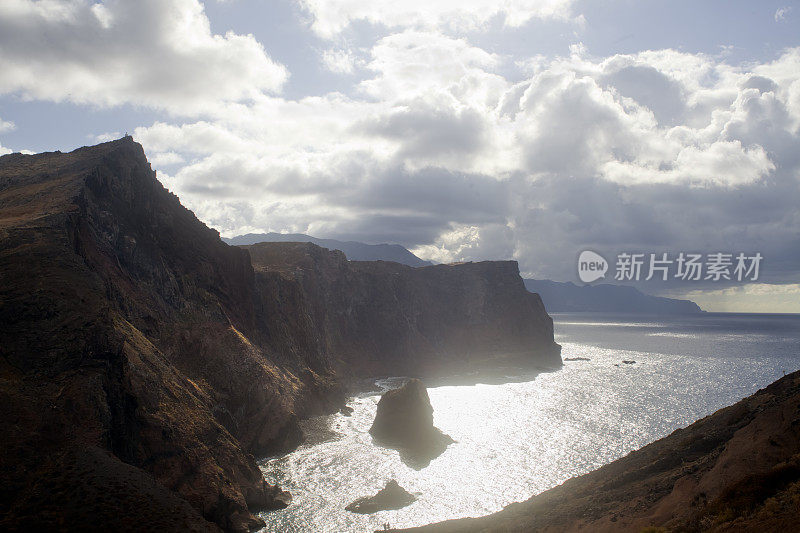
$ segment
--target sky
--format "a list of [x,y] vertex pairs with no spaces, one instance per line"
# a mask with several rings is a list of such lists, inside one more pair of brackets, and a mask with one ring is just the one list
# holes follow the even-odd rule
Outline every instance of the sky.
[[318,237],[403,244],[421,257],[438,262],[515,258],[524,277],[578,282],[576,259],[583,250],[597,251],[613,265],[619,253],[760,253],[763,257],[758,280],[640,281],[634,285],[648,293],[692,298],[706,310],[800,313],[800,1],[474,0],[276,0],[103,0],[3,0],[0,4],[0,152],[68,150],[130,134],[143,146],[162,183],[202,220],[225,236],[266,231],[305,233]]

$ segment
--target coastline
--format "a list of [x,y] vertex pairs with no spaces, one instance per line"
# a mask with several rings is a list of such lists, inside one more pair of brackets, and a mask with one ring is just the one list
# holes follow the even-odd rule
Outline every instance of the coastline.
[[[486,384],[493,379],[475,379],[429,384],[438,426],[460,442],[430,467],[433,471],[404,475],[397,479],[405,489],[423,492],[421,500],[407,511],[380,515],[393,525],[421,526],[418,516],[464,516],[464,508],[487,509],[482,513],[471,512],[472,516],[498,511],[513,501],[523,501],[570,478],[621,458],[756,391],[747,383],[767,384],[781,376],[770,371],[774,358],[760,363],[757,358],[729,359],[724,356],[728,347],[738,343],[738,336],[728,337],[728,331],[708,330],[709,341],[719,348],[714,357],[674,356],[682,348],[663,335],[652,339],[672,348],[672,354],[634,352],[563,341],[564,335],[573,336],[576,327],[560,327],[560,320],[573,321],[564,316],[555,318],[557,339],[563,344],[563,356],[582,355],[590,360],[567,361],[559,372],[536,373],[533,382],[503,379],[504,385]],[[344,522],[337,509],[338,494],[367,494],[381,488],[386,479],[375,479],[366,472],[373,468],[378,476],[397,476],[392,456],[378,453],[358,435],[369,427],[369,403],[377,399],[377,387],[366,387],[372,390],[350,405],[356,408],[355,419],[338,414],[331,416],[337,432],[318,448],[301,450],[272,467],[292,472],[297,485],[298,505],[272,515],[272,528],[282,529],[296,520],[327,530],[370,531],[380,528],[380,521],[370,530],[360,521]],[[620,423],[635,444],[619,448],[620,436],[612,426],[600,433],[585,424],[602,423],[609,411],[621,413]],[[663,412],[641,412],[636,406],[641,394],[667,403]],[[492,490],[477,497],[474,492],[481,484],[481,473],[499,480]],[[332,499],[315,510],[305,491]],[[492,462],[504,457],[519,463],[520,470],[508,472],[502,464]],[[584,440],[594,432],[597,445],[610,450],[610,455],[595,455],[595,445]],[[322,464],[336,465],[339,479],[324,476]],[[583,458],[583,465],[572,471],[572,458],[558,463],[557,456]],[[640,337],[636,326],[617,342],[617,346],[627,345],[629,337]],[[463,504],[446,505],[447,490],[456,490],[452,497]],[[472,441],[487,428],[494,437],[484,441]],[[515,489],[513,498],[507,501],[502,494],[513,486],[530,488]],[[682,372],[693,377],[670,386],[670,378],[678,379]],[[459,488],[455,489],[437,481],[437,476],[443,476]],[[532,403],[524,399],[535,392],[544,402]],[[716,399],[708,393],[716,389],[728,391]],[[588,328],[583,337],[593,340],[596,331]],[[704,401],[695,406],[694,394],[700,394]],[[667,327],[671,334],[680,334],[681,328]],[[634,365],[622,365],[622,360],[636,360]],[[525,428],[533,421],[542,429]],[[796,356],[788,364],[797,369]],[[558,479],[558,472],[573,473]],[[532,462],[525,468],[527,454]],[[761,345],[761,349],[770,349],[771,344]],[[484,457],[481,450],[494,452]],[[546,436],[556,430],[556,438]],[[717,337],[728,340],[718,344]],[[357,418],[367,416],[363,424]],[[730,327],[738,328],[736,320]]]
[[800,370],[782,378],[744,399],[598,469],[567,481],[523,502],[510,505],[498,513],[482,517],[453,520],[413,528],[392,530],[418,533],[547,531],[584,532],[641,531],[649,527],[685,531],[721,531],[790,530],[800,517],[800,455]]

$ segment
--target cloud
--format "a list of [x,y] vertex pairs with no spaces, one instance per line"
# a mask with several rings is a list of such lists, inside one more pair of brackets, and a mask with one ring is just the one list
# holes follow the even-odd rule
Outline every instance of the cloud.
[[441,0],[434,2],[423,0],[410,0],[403,2],[380,0],[365,2],[357,0],[299,0],[299,4],[313,17],[312,29],[323,38],[333,38],[355,22],[363,21],[391,28],[448,29],[466,31],[479,29],[495,19],[500,19],[506,26],[519,27],[534,18],[545,18],[566,19],[570,17],[573,0],[520,0],[513,2],[499,2],[488,0]]
[[12,131],[13,131],[17,128],[16,127],[15,123],[10,121],[6,121],[1,118],[0,119],[0,134],[5,133]]
[[322,52],[322,62],[326,69],[334,73],[343,74],[353,74],[356,68],[358,60],[355,55],[351,50],[335,49],[327,49]]
[[247,102],[266,94],[279,92],[288,75],[285,68],[272,60],[252,35],[240,35],[230,32],[223,35],[213,35],[202,5],[196,0],[141,0],[134,2],[111,0],[95,3],[85,0],[8,0],[0,3],[0,94],[13,94],[31,100],[65,101],[104,107],[131,104],[164,110],[177,115],[200,115],[226,102]]
[[[384,100],[413,99],[423,94],[450,93],[460,100],[473,99],[473,103],[494,103],[508,83],[492,71],[500,64],[500,58],[468,43],[465,39],[451,38],[438,33],[408,30],[382,38],[376,43],[371,52],[371,60],[367,66],[376,76],[360,83],[360,89],[367,95]],[[485,102],[475,102],[476,97]]]
[[562,280],[574,280],[573,265],[578,251],[591,248],[610,256],[621,251],[664,252],[760,251],[765,257],[764,282],[797,283],[800,257],[800,139],[797,128],[800,123],[800,49],[790,49],[768,63],[734,67],[715,57],[668,50],[596,58],[577,45],[568,56],[521,61],[525,69],[509,76],[510,60],[436,31],[407,30],[378,40],[350,95],[332,93],[292,101],[274,96],[216,107],[208,118],[178,123],[164,121],[136,129],[134,135],[168,172],[159,175],[204,220],[228,235],[265,230],[303,232],[319,236],[405,244],[426,258],[442,261],[517,258],[525,275]]
[[788,6],[777,9],[775,13],[774,18],[776,22],[780,22],[786,19],[787,15],[792,11],[792,6]]
[[[16,129],[16,125],[10,121],[6,121],[0,118],[0,134],[5,133],[12,131]],[[4,147],[0,143],[0,156],[12,153],[11,149]]]
[[148,158],[151,164],[156,167],[161,168],[173,165],[177,165],[185,162],[184,157],[175,152],[170,151],[168,152],[160,152],[150,155]]
[[[563,56],[504,55],[492,32],[502,26],[520,28],[536,19],[571,21],[579,30],[587,21],[573,13],[573,0],[399,2],[340,0],[300,0],[308,16],[320,68],[339,75],[336,92],[316,91],[317,96],[292,99],[280,95],[289,75],[251,35],[214,34],[199,0],[103,0],[0,1],[0,94],[28,100],[67,102],[103,107],[131,105],[166,111],[157,122],[135,129],[162,181],[205,221],[226,235],[262,231],[306,232],[317,236],[405,244],[425,258],[441,261],[515,258],[525,275],[560,280],[575,280],[574,263],[579,251],[592,248],[610,257],[619,252],[761,252],[765,258],[763,281],[770,284],[800,283],[800,48],[788,49],[769,61],[744,65],[728,64],[726,57],[664,49],[596,57],[578,42]],[[14,124],[0,120],[0,133],[9,132]],[[728,292],[730,287],[690,287]],[[785,20],[787,8],[775,13],[776,20]]]

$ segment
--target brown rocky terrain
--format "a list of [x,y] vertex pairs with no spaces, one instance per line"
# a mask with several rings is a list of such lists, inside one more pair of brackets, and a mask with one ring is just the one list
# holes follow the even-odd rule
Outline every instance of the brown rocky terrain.
[[[226,245],[157,181],[140,146],[128,138],[66,153],[0,156],[0,391],[2,432],[0,436],[0,528],[6,530],[243,531],[260,523],[254,511],[284,506],[288,495],[265,483],[253,457],[290,449],[302,440],[298,419],[339,408],[344,396],[342,378],[355,369],[363,375],[446,368],[446,364],[424,361],[425,356],[460,361],[459,323],[461,334],[479,344],[465,352],[464,363],[513,354],[529,362],[560,362],[552,337],[552,325],[538,298],[525,292],[515,264],[434,267],[426,277],[387,263],[347,263],[344,257],[312,246],[240,249]],[[431,316],[428,306],[441,311],[442,317]]]
[[438,533],[451,532],[716,532],[797,531],[800,523],[800,372],[794,372],[747,398],[597,470],[573,479],[521,503],[512,504],[496,514],[481,518],[454,520],[406,531]]
[[[280,492],[266,484],[251,455],[288,448],[300,441],[297,418],[311,410],[302,390],[334,390],[332,373],[310,351],[290,365],[276,366],[275,347],[264,340],[260,325],[271,318],[258,313],[253,296],[255,283],[247,252],[224,244],[156,180],[140,146],[128,138],[66,154],[11,155],[0,158],[0,324],[0,396],[3,402],[2,468],[4,476],[1,515],[4,527],[49,527],[62,521],[64,502],[80,502],[86,494],[83,479],[101,479],[120,494],[159,494],[166,510],[176,498],[189,503],[204,527],[243,530],[258,523],[251,511],[284,505]],[[64,472],[53,459],[69,448],[91,452],[98,461],[77,460],[81,467]],[[92,515],[91,505],[74,505],[75,524]],[[61,492],[52,493],[46,479],[62,477]],[[110,508],[108,519],[115,525],[117,517]]]

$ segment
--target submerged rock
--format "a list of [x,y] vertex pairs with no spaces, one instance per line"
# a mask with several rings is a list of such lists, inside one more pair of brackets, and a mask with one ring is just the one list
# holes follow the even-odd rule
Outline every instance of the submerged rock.
[[416,469],[424,468],[435,458],[443,453],[454,440],[433,426],[433,410],[426,388],[419,379],[411,379],[401,387],[384,393],[379,401],[375,420],[369,431],[377,443],[400,451],[401,459],[408,465]]
[[416,497],[399,486],[396,480],[392,479],[387,483],[385,487],[372,497],[362,497],[349,504],[345,509],[350,512],[362,514],[371,514],[383,510],[393,510],[402,508],[416,501]]
[[590,358],[584,357],[569,357],[562,359],[566,362],[571,361],[590,361]]

